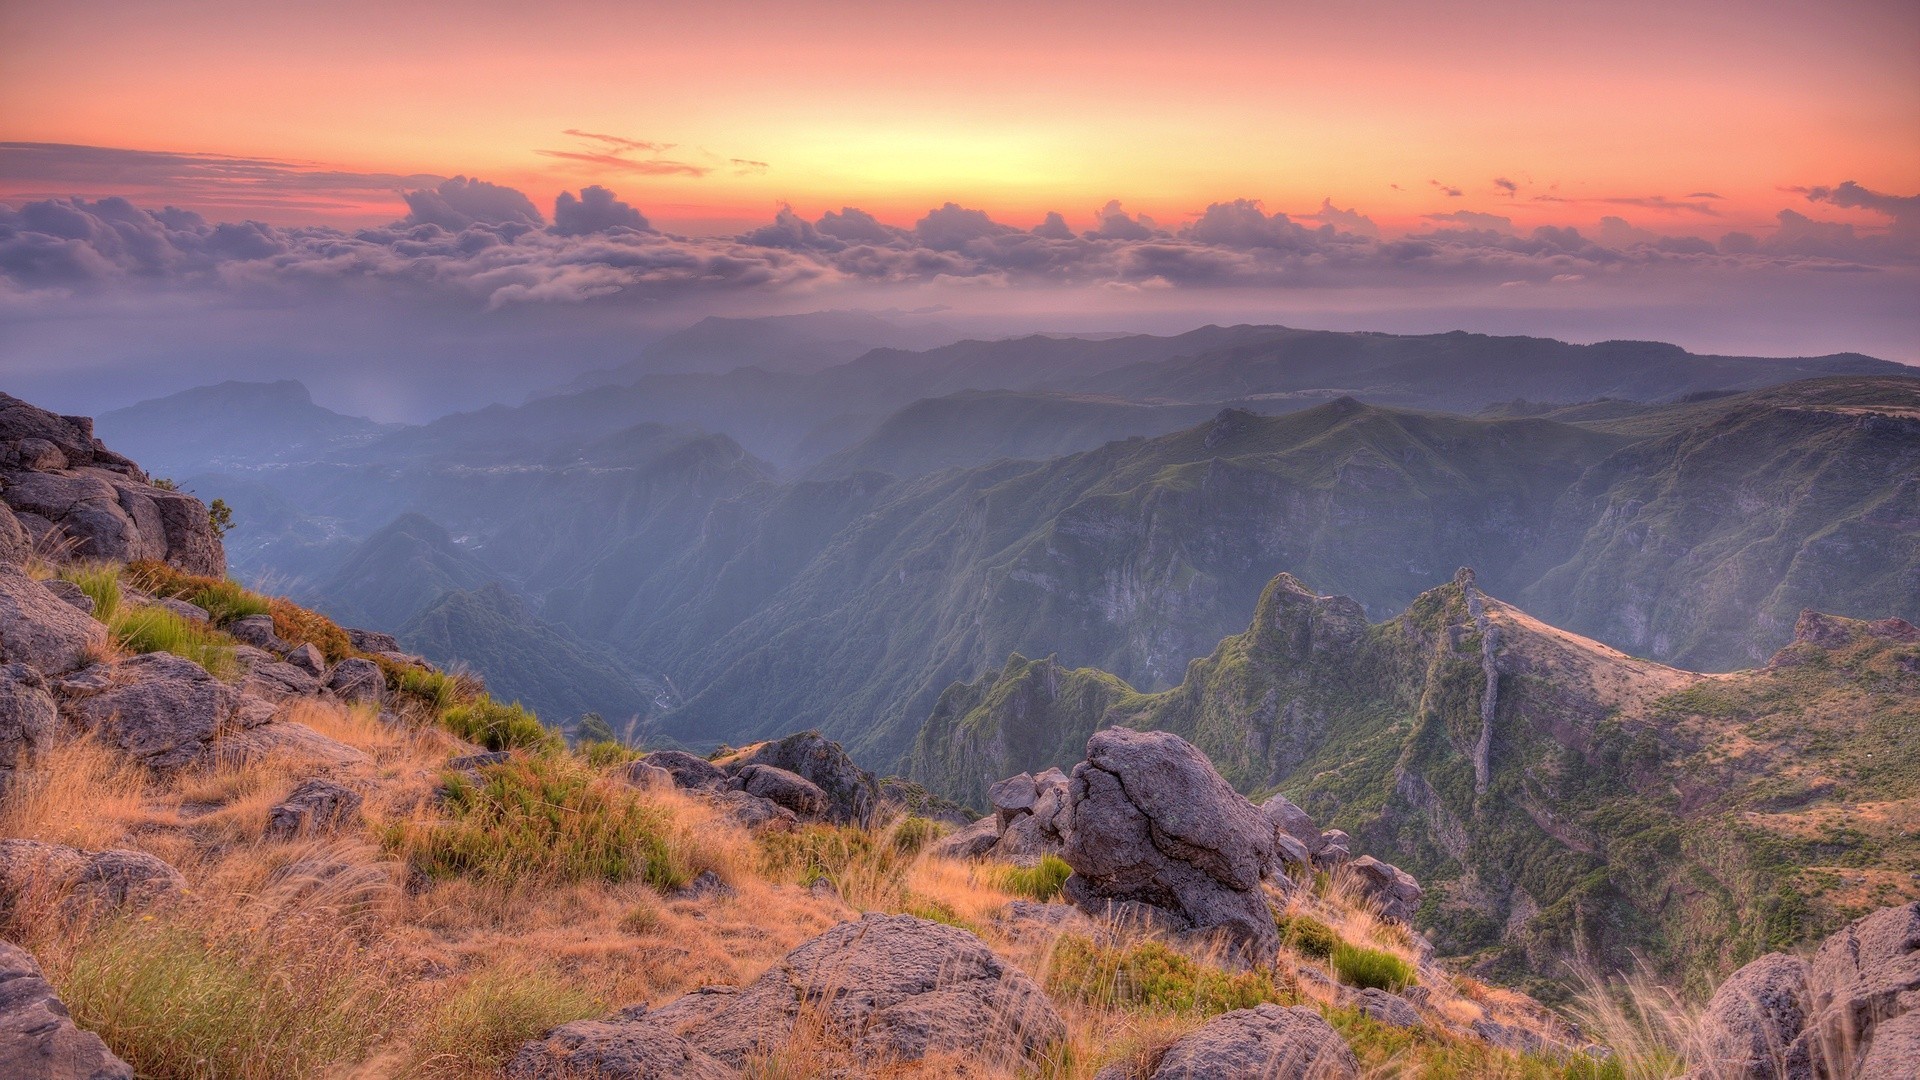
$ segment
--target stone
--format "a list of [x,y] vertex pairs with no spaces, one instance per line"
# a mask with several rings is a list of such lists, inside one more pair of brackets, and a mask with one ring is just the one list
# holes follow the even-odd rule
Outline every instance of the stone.
[[1340,1035],[1313,1009],[1264,1003],[1252,1008],[1225,1013],[1176,1041],[1163,1055],[1150,1075],[1151,1080],[1346,1080],[1359,1076],[1358,1061]]
[[381,705],[386,699],[386,682],[384,673],[375,662],[360,657],[349,657],[336,664],[326,682],[326,688],[342,701],[351,704],[364,704]]
[[359,793],[336,782],[323,778],[313,778],[302,782],[291,791],[286,799],[269,809],[265,835],[271,838],[288,839],[301,836],[331,832],[356,820],[364,799]]
[[8,913],[23,905],[55,904],[71,918],[102,916],[124,909],[142,910],[173,900],[187,888],[185,878],[171,865],[147,853],[129,850],[88,851],[67,846],[23,839],[0,840],[0,913]]
[[277,635],[271,615],[257,614],[243,617],[227,625],[226,632],[237,641],[282,656],[292,647]]
[[724,787],[730,779],[725,771],[705,759],[683,751],[663,750],[650,753],[640,760],[649,765],[665,770],[671,775],[676,786],[684,789],[698,791],[713,791]]
[[738,1080],[741,1072],[700,1051],[665,1024],[646,1021],[645,1014],[630,1011],[617,1020],[571,1022],[546,1034],[541,1040],[525,1044],[507,1064],[504,1075],[513,1080]]
[[1355,994],[1352,1004],[1372,1019],[1390,1026],[1407,1029],[1423,1027],[1423,1021],[1414,1006],[1405,999],[1378,988],[1363,988]]
[[1331,870],[1346,864],[1351,858],[1351,838],[1344,830],[1334,829],[1323,833],[1320,849],[1313,852],[1313,863],[1316,869]]
[[72,672],[86,665],[91,655],[104,649],[108,638],[105,626],[74,609],[39,583],[10,567],[0,567],[0,663],[23,663],[51,676]]
[[60,727],[60,720],[55,702],[42,675],[31,667],[17,663],[0,666],[0,790],[4,790],[5,781],[34,754],[50,746]]
[[1398,868],[1369,856],[1363,856],[1346,864],[1362,894],[1378,907],[1384,918],[1404,924],[1410,924],[1423,892],[1416,879]]
[[1811,1007],[1807,1026],[1789,1057],[1790,1064],[1804,1055],[1818,1077],[1864,1076],[1869,1060],[1882,1070],[1890,1051],[1876,1049],[1882,1027],[1891,1027],[1890,1043],[1911,1037],[1913,1021],[1904,1019],[1920,1012],[1920,901],[1878,910],[1855,921],[1825,939],[1813,955],[1806,980]]
[[736,894],[736,890],[722,879],[713,870],[704,870],[685,885],[671,891],[668,895],[673,900],[698,900],[710,897],[729,897]]
[[1323,834],[1305,811],[1282,795],[1276,794],[1261,804],[1262,813],[1273,823],[1276,829],[1295,840],[1303,846],[1309,856],[1316,854],[1324,845]]
[[1038,794],[1032,775],[1025,772],[997,782],[988,789],[988,798],[1000,826],[1003,830],[1018,817],[1031,812]]
[[1258,808],[1234,791],[1197,749],[1171,733],[1109,728],[1089,738],[1086,760],[1073,769],[1063,857],[1074,872],[1064,887],[1067,897],[1096,918],[1109,912],[1108,901],[1136,902],[1164,910],[1193,929],[1224,937],[1246,963],[1270,964],[1278,950],[1277,929],[1260,882],[1274,863],[1274,827]]
[[932,849],[934,854],[951,859],[976,859],[988,854],[1000,840],[997,817],[989,815],[947,835],[936,842]]
[[113,666],[111,686],[72,705],[72,715],[108,745],[126,753],[154,771],[172,771],[209,760],[215,736],[263,724],[273,718],[274,706],[217,680],[194,662],[164,652],[137,655]]
[[752,764],[767,764],[801,776],[821,789],[828,799],[827,819],[838,824],[870,825],[878,802],[879,785],[873,774],[855,764],[838,743],[827,739],[816,731],[805,731],[774,740],[738,750],[717,764],[730,773]]
[[624,776],[627,783],[644,790],[667,790],[675,787],[673,774],[665,769],[642,760],[633,762],[625,767]]
[[294,697],[314,696],[321,692],[321,683],[309,672],[288,662],[270,661],[252,666],[242,684],[244,690],[270,700],[281,700]]
[[457,756],[448,760],[445,768],[455,771],[470,771],[485,767],[503,764],[511,760],[511,751],[491,751],[467,755]]
[[820,788],[804,778],[786,770],[763,764],[750,764],[739,769],[729,781],[729,788],[768,800],[792,812],[798,819],[808,821],[820,820],[825,814],[828,806],[827,796]]
[[391,634],[356,628],[344,628],[352,647],[358,651],[368,653],[402,652],[399,641]]
[[1693,1068],[1716,1080],[1775,1080],[1791,1047],[1804,1029],[1810,1004],[1807,983],[1809,964],[1802,958],[1770,953],[1742,967],[1720,985],[1697,1022],[1687,1057]]
[[1920,1063],[1920,1010],[1910,1010],[1890,1020],[1876,1024],[1872,1039],[1859,1063],[1856,1080],[1912,1080]]
[[768,799],[737,790],[721,790],[712,794],[713,801],[737,824],[746,829],[779,828],[790,828],[798,824],[798,817],[790,810]]
[[42,586],[60,600],[86,616],[93,618],[96,614],[97,605],[93,598],[75,583],[63,579],[55,578],[40,582]]
[[992,857],[1019,866],[1035,866],[1048,856],[1058,856],[1064,851],[1064,842],[1060,834],[1051,830],[1036,814],[1022,814],[1006,827],[991,851]]
[[31,955],[12,943],[0,942],[0,1075],[13,1080],[133,1080],[133,1072],[128,1064],[113,1054],[97,1035],[79,1028]]
[[325,674],[327,670],[325,658],[319,649],[311,643],[304,643],[290,650],[285,657],[285,662],[317,678]]
[[253,762],[274,758],[301,762],[308,765],[335,768],[368,764],[371,760],[363,751],[323,735],[306,725],[286,720],[272,720],[256,726],[232,729],[221,733],[215,740],[212,753],[222,762]]
[[25,564],[33,551],[33,541],[18,517],[4,503],[0,503],[0,565],[19,567]]

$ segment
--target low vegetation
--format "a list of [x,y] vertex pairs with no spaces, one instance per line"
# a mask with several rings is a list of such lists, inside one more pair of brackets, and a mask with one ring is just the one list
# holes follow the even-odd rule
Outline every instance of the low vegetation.
[[106,621],[110,635],[116,645],[131,653],[166,652],[194,661],[216,677],[231,678],[238,672],[233,641],[224,634],[204,624],[156,606],[121,607]]
[[558,733],[544,726],[537,717],[517,703],[505,704],[483,697],[477,700],[453,705],[440,714],[442,724],[454,735],[492,751],[520,749],[541,752],[558,750],[564,744]]
[[1105,1008],[1132,1008],[1206,1016],[1267,1002],[1291,1003],[1265,971],[1230,971],[1201,961],[1158,941],[1148,941],[1126,946],[1105,946],[1078,935],[1065,935],[1057,941],[1046,974],[1045,986],[1056,996]]
[[996,883],[1007,892],[1041,901],[1051,900],[1058,896],[1072,870],[1064,861],[1056,856],[1047,855],[1031,867],[1007,866],[998,869]]
[[1395,994],[1415,981],[1413,968],[1407,961],[1389,952],[1341,942],[1333,947],[1330,958],[1334,970],[1342,982],[1357,988],[1377,988]]

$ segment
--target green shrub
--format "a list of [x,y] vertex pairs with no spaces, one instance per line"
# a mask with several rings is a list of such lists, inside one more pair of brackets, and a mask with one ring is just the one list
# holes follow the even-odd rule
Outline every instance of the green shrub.
[[407,1075],[465,1077],[495,1074],[523,1044],[562,1024],[600,1014],[605,1007],[591,996],[544,972],[497,968],[480,973],[433,1011],[413,1047],[413,1067]]
[[1331,961],[1335,972],[1341,981],[1357,988],[1376,988],[1396,993],[1414,981],[1414,970],[1406,961],[1390,953],[1341,942],[1332,949]]
[[617,741],[603,741],[598,740],[580,744],[578,748],[581,755],[590,766],[597,768],[605,768],[629,763],[643,756],[644,752],[628,747]]
[[478,782],[460,771],[447,773],[440,817],[398,821],[386,831],[386,843],[431,877],[468,876],[497,881],[618,882],[639,878],[662,890],[682,886],[698,871],[665,812],[640,800],[635,792],[565,757],[534,757],[482,768]]
[[561,735],[541,724],[536,716],[517,702],[506,705],[484,697],[476,701],[454,705],[441,713],[441,722],[445,728],[458,737],[482,746],[490,751],[524,749],[542,752],[556,751],[565,747]]
[[480,692],[460,676],[390,660],[384,657],[374,657],[375,663],[381,668],[390,691],[412,698],[438,717],[457,704],[479,700]]
[[218,678],[232,677],[238,670],[232,641],[220,632],[161,608],[148,606],[118,610],[108,622],[109,633],[119,646],[134,653],[167,652],[196,662]]
[[1282,916],[1277,921],[1282,943],[1305,955],[1325,960],[1330,957],[1341,941],[1336,932],[1326,924],[1308,915],[1298,914],[1290,917]]
[[1048,901],[1058,895],[1073,870],[1058,856],[1045,855],[1039,863],[1031,867],[1007,866],[998,869],[993,876],[996,884],[1005,891],[1041,901]]
[[1280,992],[1265,971],[1229,972],[1204,964],[1159,942],[1146,942],[1128,947],[1106,947],[1076,935],[1064,935],[1057,941],[1048,965],[1046,981],[1049,992],[1097,1006],[1136,1008],[1168,1012],[1210,1015],[1282,1000]]
[[293,645],[312,644],[321,651],[329,663],[334,663],[356,654],[345,631],[331,620],[324,616],[281,598],[274,598],[268,602],[268,613],[272,616],[275,634]]
[[118,571],[112,566],[97,564],[69,564],[60,568],[59,577],[75,585],[93,601],[95,606],[94,617],[102,622],[109,622],[118,610],[122,597],[121,585]]
[[939,823],[924,817],[910,815],[901,819],[892,831],[892,844],[897,851],[904,855],[916,855],[945,832]]

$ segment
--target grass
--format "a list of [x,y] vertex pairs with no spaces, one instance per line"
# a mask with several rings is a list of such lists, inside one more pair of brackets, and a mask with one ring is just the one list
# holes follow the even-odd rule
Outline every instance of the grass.
[[819,824],[809,825],[787,832],[768,832],[760,835],[761,871],[768,878],[808,886],[825,880],[847,903],[861,910],[903,910],[913,902],[906,880],[925,841],[924,831],[901,823],[875,829]]
[[995,884],[1008,893],[1048,902],[1058,896],[1065,882],[1072,872],[1071,867],[1056,855],[1046,855],[1033,867],[1008,866],[995,869]]
[[1341,943],[1339,935],[1327,924],[1311,916],[1303,914],[1277,916],[1277,922],[1282,944],[1304,955],[1323,960],[1329,959]]
[[103,622],[111,620],[118,610],[123,595],[118,571],[114,566],[98,564],[67,564],[59,569],[59,577],[79,587],[95,603],[94,617]]
[[557,732],[544,726],[535,715],[516,702],[508,705],[483,697],[477,701],[452,705],[440,714],[443,727],[458,737],[481,746],[490,751],[525,749],[540,752],[558,751],[564,748],[564,740]]
[[1413,968],[1406,960],[1387,952],[1341,942],[1333,947],[1330,958],[1335,973],[1342,982],[1358,988],[1377,988],[1395,994],[1415,981]]
[[559,1025],[603,1013],[604,1004],[562,978],[542,969],[521,970],[505,965],[478,973],[427,1016],[421,1034],[413,1044],[409,1075],[439,1077],[493,1077],[522,1044]]
[[217,678],[230,678],[238,672],[233,642],[219,631],[159,607],[136,607],[117,611],[107,623],[111,637],[121,648],[134,653],[166,652],[195,662]]
[[231,580],[192,574],[155,560],[141,560],[127,565],[125,573],[129,583],[142,590],[158,596],[182,600],[206,610],[215,625],[223,627],[241,618],[253,615],[268,614],[271,601]]
[[345,631],[331,620],[320,614],[294,604],[282,598],[274,598],[268,602],[268,613],[273,619],[275,635],[295,645],[314,644],[331,664],[356,654]]
[[1282,993],[1265,971],[1229,972],[1201,962],[1160,942],[1147,941],[1129,946],[1105,946],[1074,934],[1059,938],[1047,965],[1045,986],[1057,997],[1105,1008],[1137,1009],[1208,1016],[1267,1002],[1284,1002]]
[[469,876],[496,882],[621,882],[638,879],[663,890],[687,884],[700,870],[669,816],[624,786],[604,778],[572,759],[534,757],[483,768],[477,782],[461,772],[446,773],[442,812],[402,819],[389,825],[385,842],[430,877]]

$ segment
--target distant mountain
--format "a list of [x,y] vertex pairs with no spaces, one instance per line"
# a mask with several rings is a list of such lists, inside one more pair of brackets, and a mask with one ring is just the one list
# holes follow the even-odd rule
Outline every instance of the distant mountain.
[[1665,974],[1701,978],[1916,890],[1900,868],[1920,865],[1920,837],[1905,824],[1920,806],[1920,773],[1904,748],[1920,735],[1920,630],[1898,620],[1868,623],[1806,613],[1792,643],[1763,668],[1710,678],[1632,657],[1543,623],[1481,591],[1469,570],[1418,596],[1401,616],[1371,625],[1354,599],[1318,596],[1284,573],[1266,588],[1247,632],[1226,638],[1167,692],[1143,696],[1112,675],[1015,657],[991,676],[949,689],[916,739],[911,776],[934,790],[980,803],[983,778],[1072,763],[1089,733],[1107,724],[1176,732],[1201,747],[1234,785],[1255,796],[1279,789],[1326,824],[1349,830],[1365,849],[1412,870],[1429,889],[1418,919],[1443,953],[1470,956],[1477,970],[1554,994],[1559,962],[1579,955],[1622,969],[1640,954]]
[[951,332],[936,324],[904,326],[864,311],[824,311],[801,314],[752,318],[709,317],[647,345],[636,358],[615,368],[587,373],[572,381],[572,389],[627,385],[647,375],[685,373],[723,374],[741,367],[781,373],[808,373],[849,361],[875,348],[926,348],[951,339]]
[[405,513],[366,539],[329,577],[312,588],[321,610],[345,624],[393,632],[449,592],[481,589],[499,576],[469,552],[456,545],[447,530],[419,513]]
[[398,427],[331,411],[314,403],[305,386],[295,380],[273,382],[228,382],[192,389],[101,414],[95,424],[102,437],[138,456],[155,475],[174,475],[308,459],[364,443]]

